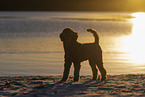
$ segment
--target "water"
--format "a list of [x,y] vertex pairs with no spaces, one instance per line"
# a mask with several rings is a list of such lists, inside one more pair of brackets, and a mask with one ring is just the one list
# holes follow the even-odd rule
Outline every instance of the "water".
[[[135,60],[137,59],[133,54],[133,50],[131,50],[129,44],[132,43],[128,40],[131,40],[130,36],[132,36],[134,26],[135,22],[131,21],[136,18],[138,18],[129,13],[125,13],[93,12],[0,12],[0,76],[5,76],[28,75],[62,75],[63,70],[64,56],[63,48],[62,43],[59,38],[59,35],[65,27],[70,27],[78,32],[79,36],[78,41],[82,43],[90,42],[94,41],[92,35],[85,30],[91,28],[95,29],[99,32],[100,38],[100,43],[103,50],[103,54],[104,64],[107,70],[108,74],[115,74],[138,73],[145,73],[145,63],[144,59],[140,60]],[[91,75],[91,70],[89,66],[87,61],[82,63],[81,75]],[[73,74],[73,67],[71,70],[71,74]],[[141,59],[140,57],[137,58]]]

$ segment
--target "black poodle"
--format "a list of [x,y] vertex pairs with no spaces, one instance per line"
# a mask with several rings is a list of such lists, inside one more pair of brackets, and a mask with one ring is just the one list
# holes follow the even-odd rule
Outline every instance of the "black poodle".
[[78,34],[70,28],[65,28],[61,34],[60,33],[60,38],[63,43],[64,50],[65,52],[65,59],[64,68],[63,77],[61,81],[65,81],[69,78],[68,77],[70,70],[70,69],[72,62],[74,65],[74,81],[78,81],[79,79],[80,67],[81,67],[80,63],[86,60],[89,60],[89,63],[92,69],[93,79],[93,80],[97,80],[98,78],[98,71],[96,67],[96,64],[101,74],[101,80],[106,80],[106,71],[103,65],[102,56],[102,52],[101,48],[99,44],[99,36],[95,30],[93,29],[87,29],[87,31],[92,33],[95,39],[95,42],[93,43],[88,43],[82,44],[78,42],[77,43]]

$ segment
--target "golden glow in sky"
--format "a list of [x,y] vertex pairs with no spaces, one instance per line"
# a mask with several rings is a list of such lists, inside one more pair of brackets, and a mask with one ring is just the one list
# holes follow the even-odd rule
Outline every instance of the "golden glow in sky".
[[141,12],[137,12],[139,13],[133,13],[132,16],[136,17],[132,20],[133,24],[132,32],[131,36],[128,37],[125,42],[125,51],[130,52],[130,56],[129,56],[131,60],[137,63],[145,63],[145,13]]

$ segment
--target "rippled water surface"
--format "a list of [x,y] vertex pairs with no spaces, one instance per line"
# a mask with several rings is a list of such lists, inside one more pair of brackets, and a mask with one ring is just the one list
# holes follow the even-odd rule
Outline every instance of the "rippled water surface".
[[[142,45],[144,40],[143,35],[143,31],[145,31],[143,26],[139,26],[140,22],[145,23],[144,13],[125,13],[93,12],[0,12],[0,72],[0,76],[29,75],[62,75],[63,69],[63,65],[64,55],[62,43],[59,38],[59,35],[65,27],[70,27],[78,32],[79,36],[78,41],[82,43],[93,42],[94,40],[92,35],[85,30],[91,28],[96,29],[100,36],[100,44],[103,50],[103,54],[104,64],[107,70],[108,74],[112,74],[135,73],[145,73],[145,61],[144,56],[145,58],[144,46]],[[81,72],[82,75],[91,75],[91,70],[89,66],[87,61],[82,63],[82,67]],[[72,75],[73,67],[71,73]]]

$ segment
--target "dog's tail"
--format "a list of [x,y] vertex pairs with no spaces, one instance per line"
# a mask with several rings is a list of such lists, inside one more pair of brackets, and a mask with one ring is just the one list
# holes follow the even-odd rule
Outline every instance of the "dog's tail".
[[91,29],[87,29],[88,32],[92,33],[95,39],[95,43],[98,44],[99,44],[99,36],[98,32],[95,31],[97,30]]

